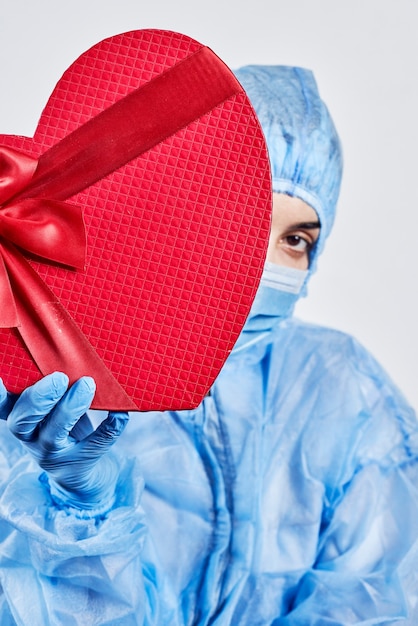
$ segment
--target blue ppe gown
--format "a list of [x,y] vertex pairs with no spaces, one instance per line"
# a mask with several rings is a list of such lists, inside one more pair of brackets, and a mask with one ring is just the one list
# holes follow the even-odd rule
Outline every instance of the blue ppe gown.
[[[60,509],[51,499],[46,478],[5,424],[0,421],[0,626],[318,626],[390,624],[418,625],[418,460],[418,430],[415,414],[375,360],[352,337],[287,317],[266,331],[262,324],[240,338],[209,395],[196,410],[134,415],[113,450],[119,461],[120,474],[115,505],[106,515]],[[300,198],[315,209],[321,222],[321,234],[310,260],[310,275],[332,225],[341,177],[342,158],[338,138],[311,72],[296,67],[250,66],[237,72],[259,116],[271,154],[273,190]]]
[[78,515],[55,507],[37,467],[1,422],[0,577],[1,585],[0,624],[34,626],[56,625],[251,626],[331,626],[351,624],[417,624],[412,612],[418,597],[417,553],[418,525],[418,432],[415,414],[379,365],[364,348],[348,335],[288,318],[268,332],[258,332],[232,352],[210,394],[196,410],[134,415],[114,449],[121,467],[116,504],[106,516]]

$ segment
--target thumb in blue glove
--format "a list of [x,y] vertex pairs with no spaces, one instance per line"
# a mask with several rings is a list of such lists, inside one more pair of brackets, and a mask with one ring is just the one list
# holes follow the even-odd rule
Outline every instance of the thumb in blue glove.
[[78,422],[87,418],[86,412],[89,408],[95,392],[95,384],[92,378],[86,377],[81,378],[68,389],[68,377],[59,371],[43,378],[32,386],[25,389],[17,399],[10,395],[5,399],[0,388],[0,415],[3,407],[12,406],[7,420],[10,430],[25,446],[47,474],[53,498],[60,504],[66,507],[103,513],[112,506],[118,474],[118,469],[115,459],[108,452],[123,431],[128,421],[128,413],[111,412],[105,420],[92,432],[80,441],[73,436]]

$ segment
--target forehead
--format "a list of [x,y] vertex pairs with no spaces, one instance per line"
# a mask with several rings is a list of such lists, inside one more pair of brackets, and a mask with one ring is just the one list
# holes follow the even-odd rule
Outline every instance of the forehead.
[[318,229],[320,225],[318,216],[315,210],[308,204],[299,198],[285,194],[275,192],[273,195],[273,221],[275,222],[279,221],[282,222],[300,224],[305,223],[315,225]]

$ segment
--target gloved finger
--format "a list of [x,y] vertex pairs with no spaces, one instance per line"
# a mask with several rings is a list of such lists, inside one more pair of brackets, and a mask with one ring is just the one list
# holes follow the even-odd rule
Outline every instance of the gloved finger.
[[45,446],[51,449],[55,449],[65,446],[68,442],[69,433],[80,419],[86,413],[89,408],[94,396],[96,387],[93,378],[85,376],[81,378],[74,383],[63,396],[47,420],[44,421],[40,430],[40,438]]
[[55,372],[46,376],[32,386],[25,389],[20,395],[16,401],[10,413],[8,420],[8,424],[11,431],[14,435],[23,441],[31,441],[38,426],[57,404],[65,393],[68,387],[68,377],[64,374],[60,372]]
[[98,458],[104,454],[117,440],[125,428],[129,420],[129,414],[126,412],[109,412],[108,416],[96,429],[93,433],[84,440],[83,445],[85,452],[95,458]]
[[3,382],[0,378],[0,419],[7,420],[9,414],[18,398],[18,394],[13,394],[7,391],[7,390]]
[[76,423],[69,433],[71,437],[75,439],[76,441],[80,441],[84,439],[93,432],[94,428],[92,423],[89,417],[88,413],[85,413]]

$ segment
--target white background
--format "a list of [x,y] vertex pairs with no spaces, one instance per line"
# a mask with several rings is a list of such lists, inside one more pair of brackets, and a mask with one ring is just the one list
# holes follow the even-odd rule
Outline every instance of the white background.
[[69,64],[85,50],[103,38],[123,31],[140,28],[161,28],[182,32],[209,46],[232,68],[251,63],[300,65],[314,70],[321,93],[329,107],[343,142],[345,157],[345,174],[335,229],[310,286],[309,297],[299,304],[297,312],[300,317],[350,332],[373,352],[414,406],[418,408],[418,350],[416,281],[418,238],[418,194],[417,190],[418,100],[418,3],[413,0],[236,0],[75,0],[0,0],[0,132],[32,135],[43,107],[56,82]]

